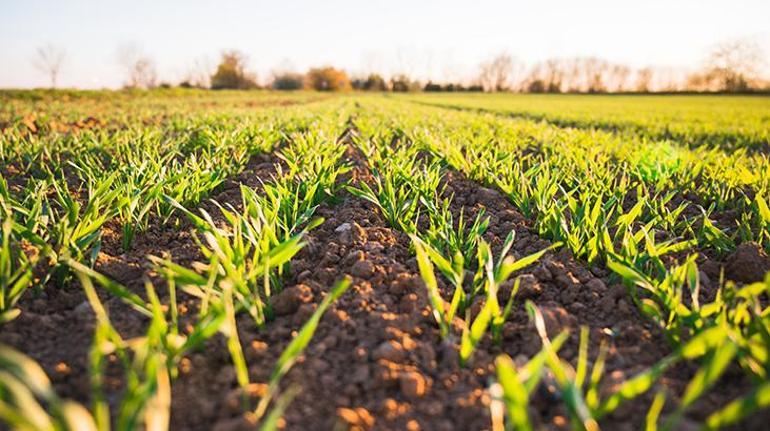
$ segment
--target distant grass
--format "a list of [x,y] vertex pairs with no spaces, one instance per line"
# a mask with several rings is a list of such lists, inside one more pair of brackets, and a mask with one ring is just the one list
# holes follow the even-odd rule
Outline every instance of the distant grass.
[[765,150],[770,149],[770,96],[716,95],[560,95],[512,94],[425,94],[402,96],[406,99],[423,103],[465,109],[472,109],[550,122],[556,125],[585,128],[592,127],[608,130],[627,131],[658,139],[674,139],[689,145],[705,144],[726,146],[732,148],[747,147]]

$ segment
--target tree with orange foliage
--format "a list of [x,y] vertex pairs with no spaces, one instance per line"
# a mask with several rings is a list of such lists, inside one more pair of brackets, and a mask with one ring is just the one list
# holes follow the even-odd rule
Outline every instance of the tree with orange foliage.
[[323,67],[321,68],[313,68],[308,71],[305,78],[305,84],[306,88],[313,89],[319,91],[345,91],[351,88],[350,80],[346,72],[332,67]]

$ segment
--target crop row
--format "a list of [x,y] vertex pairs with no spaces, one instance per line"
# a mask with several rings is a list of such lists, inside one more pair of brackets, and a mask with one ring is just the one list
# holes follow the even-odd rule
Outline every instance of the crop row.
[[[452,167],[481,182],[501,188],[526,216],[533,218],[540,235],[560,243],[590,263],[608,266],[626,285],[639,310],[663,329],[675,351],[653,367],[623,383],[608,399],[598,400],[596,387],[602,375],[602,352],[594,363],[590,383],[586,378],[587,360],[584,349],[574,368],[557,357],[561,334],[551,342],[535,307],[529,306],[543,341],[543,351],[518,373],[505,356],[498,359],[498,371],[510,420],[518,427],[528,428],[527,400],[545,367],[555,376],[577,428],[596,429],[598,420],[623,403],[649,391],[667,368],[680,361],[694,361],[700,367],[678,400],[675,410],[662,424],[664,429],[675,428],[689,407],[720,379],[729,366],[739,367],[757,383],[744,395],[708,417],[706,427],[716,427],[733,422],[768,402],[768,321],[763,299],[770,283],[762,282],[741,286],[722,280],[710,296],[703,293],[695,253],[687,254],[692,249],[723,254],[733,250],[736,241],[760,241],[767,247],[769,215],[765,198],[767,188],[766,177],[755,175],[753,180],[739,185],[734,164],[729,171],[720,164],[726,158],[737,162],[747,158],[719,151],[678,149],[673,165],[665,165],[668,155],[606,135],[572,130],[566,131],[542,124],[505,120],[487,116],[380,103],[366,108],[374,114],[358,117],[357,123],[370,143],[361,148],[370,155],[379,188],[358,193],[377,203],[394,226],[413,234],[421,269],[442,333],[458,309],[461,316],[466,294],[485,295],[485,307],[475,316],[466,315],[461,354],[469,355],[476,340],[506,317],[510,302],[503,308],[498,305],[496,285],[509,275],[504,265],[494,265],[479,237],[485,225],[480,219],[469,225],[453,224],[451,219],[435,223],[432,208],[443,208],[434,201],[442,165]],[[738,227],[725,232],[708,219],[713,210],[727,207],[738,212]],[[698,204],[685,200],[671,207],[671,197],[718,191],[702,198],[711,205],[693,214],[685,209]],[[450,301],[444,301],[436,288],[433,265],[457,288]],[[432,227],[437,224],[451,230],[461,241],[436,245]],[[742,162],[746,173],[767,169],[767,160],[759,157]],[[661,390],[650,410],[650,427],[655,427],[665,395]],[[463,269],[477,270],[473,286],[463,289]],[[430,228],[422,233],[417,226],[423,213],[428,215]],[[397,142],[403,150],[381,155],[391,142]],[[465,268],[465,257],[477,253],[480,261]],[[524,265],[539,256],[535,255],[518,261]],[[421,165],[419,153],[431,155]],[[470,250],[455,245],[467,244]]]
[[[249,420],[265,429],[274,429],[295,390],[279,391],[279,382],[308,344],[325,309],[349,287],[349,281],[340,279],[279,357],[265,390],[256,402],[248,397],[252,385],[238,335],[236,315],[247,312],[259,328],[272,316],[270,297],[281,289],[282,275],[289,269],[291,259],[304,245],[303,234],[323,221],[312,219],[317,204],[335,196],[338,176],[346,171],[336,139],[341,132],[338,113],[341,103],[294,110],[263,112],[263,121],[235,127],[211,118],[189,120],[195,124],[171,124],[171,130],[137,130],[111,134],[106,142],[95,136],[61,136],[68,144],[49,139],[36,148],[21,149],[6,161],[6,167],[21,160],[31,160],[14,178],[26,184],[11,191],[4,178],[0,203],[3,209],[2,268],[2,306],[4,323],[20,314],[15,305],[28,288],[42,289],[46,284],[62,289],[76,276],[97,319],[89,362],[91,378],[91,409],[57,398],[44,372],[31,359],[5,346],[0,353],[1,387],[0,417],[14,427],[41,429],[136,429],[140,425],[152,430],[168,428],[171,382],[177,377],[182,358],[218,334],[224,335],[243,395],[243,408],[250,411]],[[108,222],[121,224],[124,247],[151,222],[174,229],[181,217],[189,218],[197,231],[201,253],[207,261],[193,269],[178,265],[170,259],[149,256],[154,270],[167,285],[167,303],[162,304],[155,284],[146,280],[144,292],[135,292],[90,268],[99,254],[101,230]],[[192,210],[227,178],[245,169],[251,156],[278,148],[280,170],[257,190],[241,184],[241,203],[214,204],[218,214]],[[144,337],[125,339],[113,325],[95,286],[118,298],[149,319]],[[119,406],[110,410],[104,385],[110,358],[117,358],[122,371],[123,393]],[[177,290],[201,301],[198,315],[181,330]],[[28,154],[46,154],[27,159]],[[57,152],[47,153],[51,145]]]
[[440,106],[489,112],[548,122],[559,126],[614,131],[629,137],[642,136],[655,140],[670,139],[692,147],[704,145],[732,150],[743,148],[766,153],[770,148],[770,125],[765,114],[770,108],[766,97],[657,96],[640,97],[628,96],[597,96],[585,97],[570,95],[512,95],[508,94],[488,95],[424,95],[406,96],[409,100]]

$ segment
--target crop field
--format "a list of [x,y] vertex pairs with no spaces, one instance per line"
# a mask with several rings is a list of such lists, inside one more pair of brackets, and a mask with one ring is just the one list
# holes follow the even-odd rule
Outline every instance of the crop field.
[[770,396],[770,97],[728,96],[631,96],[480,94],[392,94],[178,90],[143,91],[0,91],[0,429],[45,430],[240,430],[244,429],[331,430],[600,430],[768,429]]

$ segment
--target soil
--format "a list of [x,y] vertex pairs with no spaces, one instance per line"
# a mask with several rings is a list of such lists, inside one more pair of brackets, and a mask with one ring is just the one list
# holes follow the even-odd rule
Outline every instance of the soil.
[[762,281],[766,273],[770,272],[770,258],[761,246],[752,242],[748,242],[739,245],[735,251],[726,258],[725,272],[728,279],[740,282],[747,283]]
[[[521,288],[499,345],[484,337],[467,366],[459,366],[457,336],[441,340],[405,234],[389,227],[375,207],[344,192],[337,203],[320,205],[316,213],[326,221],[307,235],[308,244],[294,259],[282,291],[271,299],[277,315],[260,331],[247,315],[238,316],[239,333],[253,384],[248,390],[253,397],[261,394],[279,355],[336,281],[347,275],[352,276],[353,286],[325,313],[306,352],[281,383],[283,390],[294,386],[300,390],[281,421],[286,429],[476,430],[490,428],[488,387],[494,378],[494,358],[503,352],[520,362],[538,352],[542,344],[522,305],[531,299],[542,311],[550,338],[567,329],[572,335],[559,353],[563,359],[575,364],[581,325],[590,329],[589,358],[595,359],[602,341],[609,346],[603,391],[641,371],[672,352],[662,333],[637,311],[623,286],[612,279],[605,268],[590,268],[565,251],[549,252],[540,261],[519,273]],[[22,316],[3,327],[0,342],[19,349],[41,363],[61,395],[87,404],[90,392],[86,360],[94,328],[93,314],[77,284],[68,287],[50,286],[21,300]],[[254,428],[249,416],[241,412],[241,394],[223,337],[217,336],[182,361],[180,376],[172,384],[171,428],[182,430],[233,430]],[[177,229],[157,224],[137,236],[131,252],[122,251],[118,226],[108,226],[96,269],[141,294],[145,277],[151,279],[162,293],[165,285],[148,266],[147,255],[166,256],[187,267],[202,259],[188,222],[182,219]],[[511,229],[517,232],[512,254],[520,258],[550,245],[536,235],[529,222],[498,191],[485,188],[455,172],[446,173],[446,194],[454,194],[451,211],[472,216],[483,208],[491,223],[485,238],[496,252]],[[569,420],[552,377],[547,376],[532,398],[530,414],[539,429],[568,429]],[[228,181],[213,199],[236,206],[240,205],[240,182],[258,188],[261,181],[269,181],[278,158],[266,156],[255,158],[243,173]],[[651,396],[628,403],[601,423],[608,429],[641,429]],[[738,371],[731,373],[716,392],[690,412],[696,421],[748,387]],[[125,338],[141,334],[147,321],[120,301],[104,297],[112,321]],[[695,369],[683,364],[670,372],[658,385],[680,395]],[[348,177],[353,181],[373,181],[360,153],[350,147],[346,155],[355,165]],[[182,326],[197,313],[197,302],[180,293]],[[116,375],[108,379],[110,402],[117,405],[122,383]],[[729,260],[739,273],[749,249]],[[755,417],[746,427],[760,430],[763,418]],[[215,215],[215,207],[206,201],[200,206]]]

